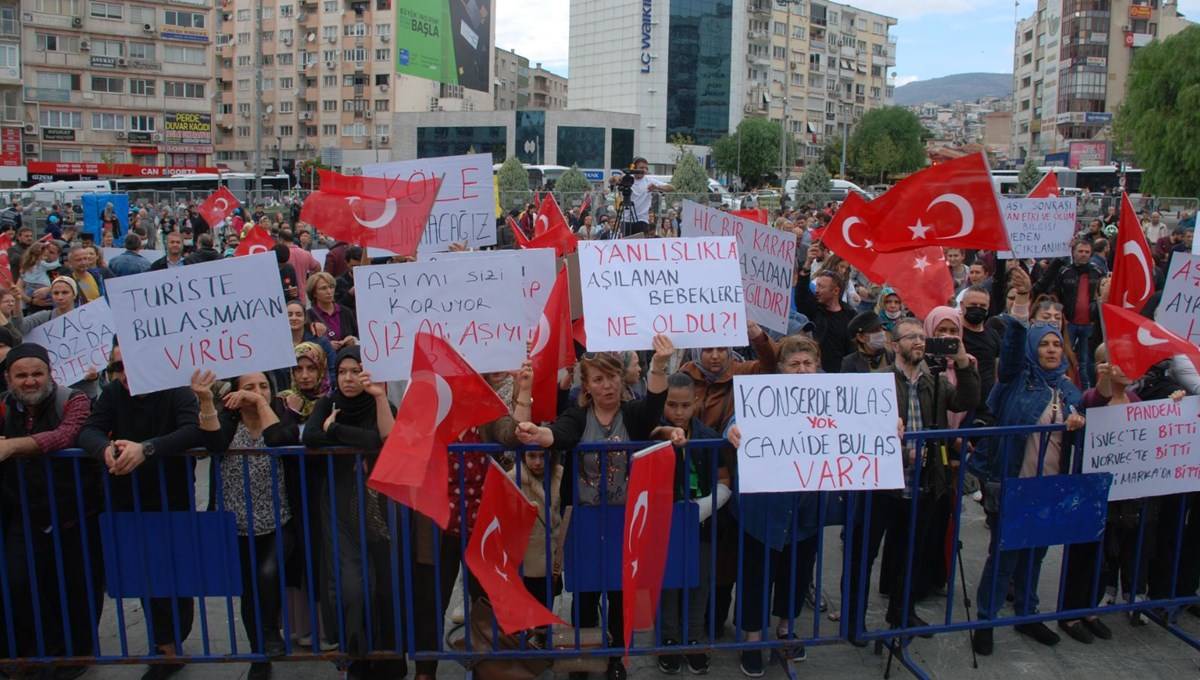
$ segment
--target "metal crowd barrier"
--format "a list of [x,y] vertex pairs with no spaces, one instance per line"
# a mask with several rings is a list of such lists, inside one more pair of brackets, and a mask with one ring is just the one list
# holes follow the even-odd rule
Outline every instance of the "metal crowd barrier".
[[[547,605],[575,626],[556,647],[535,633],[502,644],[493,619],[491,641],[473,641],[472,612],[480,591],[463,562],[468,532],[444,534],[408,509],[367,490],[367,461],[362,453],[294,447],[234,452],[210,457],[207,511],[198,502],[195,462],[202,452],[153,459],[125,478],[113,477],[79,450],[9,460],[1,470],[4,496],[0,526],[0,669],[36,665],[329,660],[343,666],[356,659],[459,662],[469,667],[486,659],[574,660],[624,655],[624,647],[609,643],[619,634],[624,459],[641,443],[584,444],[558,463],[565,466],[563,493],[574,499],[562,549],[562,599],[547,596]],[[1180,566],[1196,563],[1197,545],[1182,538],[1200,525],[1200,514],[1188,515],[1192,497],[1167,497],[1158,534],[1175,538],[1157,546],[1155,587],[1167,594],[1099,607],[1101,559],[1089,568],[1092,607],[1065,609],[1063,604],[1069,561],[1086,560],[1091,548],[1065,548],[1057,606],[1052,611],[980,622],[954,593],[981,578],[962,569],[959,548],[966,466],[960,464],[953,475],[949,518],[952,538],[943,612],[919,628],[908,619],[916,572],[926,567],[916,554],[924,494],[900,499],[896,491],[772,494],[776,530],[791,538],[775,553],[738,527],[739,518],[755,510],[736,494],[719,512],[713,495],[711,521],[700,527],[694,504],[676,503],[663,598],[703,586],[705,618],[687,596],[679,601],[679,645],[667,645],[661,603],[655,630],[636,634],[630,655],[765,650],[788,671],[798,647],[876,641],[917,677],[928,677],[908,652],[914,636],[1137,610],[1197,650],[1200,643],[1172,622],[1171,611],[1200,600]],[[1063,430],[1061,425],[906,433],[909,444],[980,442],[1006,436],[1040,436],[1039,477],[1047,449],[1046,434]],[[878,569],[868,563],[873,505],[887,497],[891,507],[907,508],[909,522],[890,527],[905,548]],[[723,440],[693,441],[679,453],[677,469],[690,470],[698,460],[715,484],[720,466],[731,470],[736,455]],[[892,625],[871,614],[871,584],[883,578],[899,588],[901,620]],[[481,444],[453,446],[449,455],[462,471],[508,456],[526,455]],[[837,589],[838,622],[825,622],[820,609],[825,584]],[[1137,531],[1135,565],[1152,528],[1144,512]],[[232,507],[247,508],[246,531],[258,540],[240,539]],[[240,473],[240,502],[227,497],[224,474]],[[553,523],[541,506],[542,545],[554,546]],[[466,626],[450,627],[445,615],[461,599]],[[266,502],[270,527],[255,528],[254,504]],[[769,615],[780,608],[791,611],[779,625],[792,639],[780,639]],[[542,497],[552,498],[553,458],[548,454]],[[842,564],[837,584],[824,582],[824,565]],[[580,469],[605,470],[594,485],[580,481]],[[590,645],[580,628],[614,632]],[[554,575],[554,550],[545,550],[543,572]],[[297,625],[310,631],[312,646],[296,642]],[[750,642],[743,631],[757,626],[767,639]],[[459,498],[468,499],[466,476],[458,475]],[[588,505],[577,501],[586,494],[612,503]],[[158,653],[160,643],[171,645],[176,657]],[[555,578],[547,576],[544,589],[552,594]],[[919,466],[912,485],[922,489]],[[264,455],[267,468],[250,465]]]

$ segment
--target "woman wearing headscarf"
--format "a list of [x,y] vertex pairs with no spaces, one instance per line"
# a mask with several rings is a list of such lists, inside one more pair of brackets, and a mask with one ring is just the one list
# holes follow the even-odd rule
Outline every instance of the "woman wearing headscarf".
[[[365,487],[373,462],[394,424],[394,409],[388,401],[384,384],[373,382],[363,368],[358,346],[347,346],[337,352],[337,383],[332,395],[319,399],[313,408],[303,433],[303,442],[308,448],[337,447],[354,450],[351,454],[332,454],[316,458],[322,469],[321,488],[317,503],[322,546],[330,546],[322,552],[319,570],[323,582],[318,585],[323,620],[329,625],[339,621],[338,604],[344,629],[337,632],[344,651],[356,658],[349,668],[350,677],[402,677],[408,672],[404,661],[370,661],[360,658],[373,651],[402,651],[402,636],[393,627],[391,580],[387,571],[391,559],[386,511],[382,497]],[[373,650],[368,648],[367,626],[372,625]],[[368,622],[365,611],[369,597],[373,616]],[[337,551],[332,550],[336,534]]]
[[315,342],[300,342],[293,347],[297,364],[290,369],[291,378],[290,387],[279,392],[277,396],[280,402],[302,422],[307,422],[318,400],[328,395],[331,385],[329,373],[326,369],[329,363],[326,357],[326,351]]
[[[989,396],[988,405],[999,426],[1020,426],[1064,424],[1068,433],[1081,429],[1086,422],[1079,411],[1082,393],[1067,377],[1068,365],[1062,331],[1058,325],[1035,323],[1030,325],[1010,316],[1005,316],[1006,327],[996,385]],[[977,449],[971,465],[989,487],[988,499],[998,500],[1001,479],[1053,475],[1069,470],[1070,462],[1066,455],[1068,434],[1061,432],[1047,434],[1015,435],[992,439],[989,447]],[[978,614],[981,620],[993,619],[1004,602],[1007,585],[1011,580],[1015,587],[1014,611],[1019,616],[1037,613],[1039,571],[1047,548],[998,551],[999,517],[993,517],[991,543],[977,592]],[[1060,637],[1041,622],[1014,626],[1017,631],[1047,645],[1057,644]],[[974,645],[977,654],[990,655],[993,649],[993,631],[988,627],[975,632]],[[989,502],[984,509],[994,515],[1003,509]]]
[[35,328],[53,319],[66,314],[75,309],[77,301],[78,289],[76,282],[69,277],[60,276],[53,279],[50,288],[52,307],[20,318],[17,322],[22,336],[26,336]]
[[[292,497],[297,494],[284,480],[285,476],[274,456],[260,455],[223,456],[213,465],[209,507],[233,513],[236,521],[243,588],[240,606],[244,629],[254,652],[274,656],[284,654],[285,646],[279,627],[282,604],[279,566],[287,561],[295,542],[289,523],[293,520]],[[300,438],[297,423],[274,396],[275,385],[265,373],[250,373],[231,380],[233,389],[221,399],[223,409],[217,417],[213,389],[214,373],[196,371],[190,385],[200,404],[200,430],[206,433],[206,449],[213,454],[223,454],[230,450],[260,450],[266,448],[298,445]],[[270,662],[251,663],[248,680],[264,680],[272,674]]]

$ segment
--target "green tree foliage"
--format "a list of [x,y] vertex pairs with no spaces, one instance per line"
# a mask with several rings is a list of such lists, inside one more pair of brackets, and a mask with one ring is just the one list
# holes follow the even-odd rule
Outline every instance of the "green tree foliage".
[[[779,171],[780,145],[782,129],[779,123],[762,118],[747,118],[740,123],[735,134],[722,137],[713,144],[713,156],[717,169],[723,173],[737,175],[745,186],[758,186],[763,183],[765,175]],[[793,139],[793,148],[789,152],[789,159],[795,159]],[[739,162],[739,137],[740,141],[740,165]]]
[[1032,191],[1040,180],[1042,174],[1038,168],[1038,164],[1034,161],[1033,157],[1027,157],[1025,163],[1018,176],[1018,184],[1016,192],[1023,195],[1027,194]]
[[871,178],[881,181],[889,174],[909,173],[925,167],[927,158],[925,152],[924,141],[928,133],[914,114],[906,109],[892,106],[869,111],[861,118],[850,136],[848,148],[848,163],[858,171]]
[[686,149],[679,158],[670,183],[677,193],[691,200],[702,202],[708,193],[708,177],[696,156]]
[[1166,40],[1155,41],[1136,51],[1128,79],[1124,101],[1117,113],[1115,127],[1118,140],[1132,148],[1138,166],[1144,168],[1142,192],[1167,196],[1195,196],[1200,185],[1200,108],[1200,26],[1192,26]]
[[[842,145],[842,141],[840,137],[836,137],[828,140],[822,150],[821,162],[831,176],[840,173],[841,167]],[[847,171],[851,170],[848,166]],[[847,161],[849,165],[849,157]]]
[[797,206],[806,202],[821,203],[828,200],[827,195],[831,192],[832,186],[830,174],[822,163],[812,163],[806,169],[803,175],[799,178],[793,198]]
[[497,174],[496,180],[500,196],[501,207],[506,212],[515,209],[519,210],[525,206],[531,197],[528,174],[519,160],[515,157],[509,157],[503,164]]
[[566,211],[581,204],[586,193],[592,190],[592,185],[578,168],[577,165],[573,165],[556,182],[554,188],[554,195],[562,210]]

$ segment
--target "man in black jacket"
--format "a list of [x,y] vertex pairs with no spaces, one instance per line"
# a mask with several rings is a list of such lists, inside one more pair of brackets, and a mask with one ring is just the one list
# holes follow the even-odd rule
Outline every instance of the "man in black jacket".
[[1033,287],[1034,297],[1046,293],[1054,293],[1063,307],[1063,317],[1067,322],[1073,350],[1079,361],[1079,374],[1082,388],[1086,390],[1090,385],[1092,366],[1090,340],[1094,325],[1098,318],[1097,291],[1104,273],[1091,261],[1092,249],[1090,241],[1082,239],[1073,243],[1071,263],[1065,266],[1064,260],[1060,259],[1055,261]]
[[841,364],[841,373],[864,373],[885,370],[894,364],[894,355],[888,348],[888,333],[883,329],[882,321],[878,314],[872,311],[867,311],[859,314],[852,319],[848,327],[848,331],[856,347],[856,351],[844,357]]
[[[189,388],[182,387],[136,396],[130,394],[120,347],[114,346],[107,369],[111,382],[104,388],[79,436],[79,446],[92,457],[104,462],[113,478],[110,486],[114,512],[132,512],[136,497],[141,513],[191,510],[194,491],[191,476],[194,460],[183,453],[202,444],[197,401]],[[182,654],[182,643],[190,634],[194,616],[194,601],[189,598],[152,598],[144,604],[152,642],[165,657]],[[163,680],[182,669],[182,664],[151,665],[142,680]],[[129,474],[136,469],[138,473],[136,480]],[[179,636],[174,632],[177,617]]]
[[186,264],[196,264],[214,261],[221,259],[221,254],[214,248],[212,235],[207,232],[198,236],[196,240],[197,247],[195,251],[186,257]]
[[[85,393],[54,384],[47,350],[35,344],[24,344],[12,349],[5,360],[5,374],[11,389],[4,397],[3,436],[0,440],[0,481],[4,518],[4,549],[15,636],[18,656],[95,656],[96,628],[103,605],[103,567],[98,519],[100,469],[94,461],[59,458],[46,463],[44,456],[73,446],[91,408]],[[56,679],[75,678],[87,671],[87,667],[61,667],[48,676]],[[39,649],[36,633],[40,633],[45,652]]]
[[[853,310],[843,305],[841,299],[846,285],[838,274],[832,271],[822,270],[814,276],[810,275],[812,265],[821,252],[821,246],[815,245],[809,248],[805,263],[800,271],[795,291],[796,308],[813,322],[815,329],[814,336],[821,350],[822,368],[825,373],[840,373],[843,358],[855,350],[849,330],[849,325],[855,314]],[[810,280],[814,285],[810,289]]]

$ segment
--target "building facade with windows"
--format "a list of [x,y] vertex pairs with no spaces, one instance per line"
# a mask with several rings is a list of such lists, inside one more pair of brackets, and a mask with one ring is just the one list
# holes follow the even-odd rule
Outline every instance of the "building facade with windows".
[[827,140],[841,137],[866,111],[892,103],[894,79],[888,70],[895,65],[896,41],[890,32],[897,19],[842,4],[820,0],[773,1],[767,0],[645,0],[639,3],[613,3],[602,0],[571,0],[570,35],[571,93],[568,108],[641,112],[640,155],[646,156],[657,171],[670,171],[678,151],[672,140],[687,139],[699,155],[706,155],[709,144],[732,131],[745,117],[760,116],[783,122],[799,143],[802,155],[793,164],[799,166],[819,158]]
[[[1162,0],[1039,0],[1032,16],[1019,21],[1015,38],[1013,116],[1010,155],[1015,159],[1031,158],[1041,164],[1049,156],[1069,157],[1072,146],[1099,149],[1111,140],[1113,118],[1123,100],[1129,69],[1137,50],[1156,39],[1170,37],[1192,24],[1179,13],[1177,2]],[[1091,162],[1108,162],[1108,156],[1092,150],[1088,155]]]
[[23,0],[20,9],[21,38],[20,59],[22,150],[31,180],[71,176],[70,163],[98,163],[110,165],[111,174],[126,175],[151,174],[138,168],[158,166],[179,169],[212,167],[214,150],[213,127],[213,9],[205,0],[170,0],[155,3],[120,0]]
[[528,59],[512,51],[495,48],[495,75],[493,84],[495,110],[512,110],[529,108],[548,110],[561,110],[567,108],[568,79],[543,68],[540,62],[531,67]]

